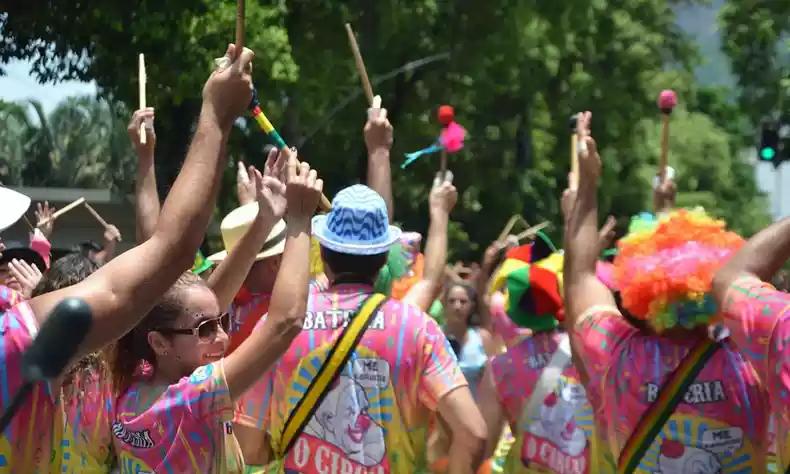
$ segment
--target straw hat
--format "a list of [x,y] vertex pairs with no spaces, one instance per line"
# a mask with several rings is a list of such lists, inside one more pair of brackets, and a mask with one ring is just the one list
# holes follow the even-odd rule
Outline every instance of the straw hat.
[[[258,213],[258,203],[254,202],[235,209],[228,214],[221,222],[220,230],[225,250],[209,256],[208,260],[215,263],[219,263],[225,259],[230,251],[235,247],[253,223]],[[284,253],[286,234],[286,223],[281,219],[274,226],[266,240],[260,252],[256,257],[256,261]]]

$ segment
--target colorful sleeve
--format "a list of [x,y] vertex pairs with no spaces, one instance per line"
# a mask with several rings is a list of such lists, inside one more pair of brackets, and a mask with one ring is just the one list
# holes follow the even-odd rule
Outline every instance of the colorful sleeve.
[[505,296],[500,292],[495,292],[491,297],[491,301],[489,310],[491,318],[493,332],[505,342],[506,346],[510,347],[518,342],[521,337],[525,337],[529,335],[529,331],[521,328],[512,321],[507,314],[505,308]]
[[188,377],[183,378],[178,384],[171,386],[166,394],[165,401],[170,406],[178,405],[178,400],[182,400],[195,419],[205,421],[218,421],[222,422],[231,421],[233,417],[233,404],[225,377],[223,360],[199,367]]
[[456,388],[468,385],[461,371],[455,356],[447,338],[433,319],[425,317],[425,324],[422,330],[423,334],[417,338],[418,343],[422,338],[422,371],[419,375],[418,388],[418,396],[422,403],[430,410],[435,410],[439,400],[445,395]]
[[236,409],[234,416],[234,422],[238,424],[263,431],[267,430],[269,426],[269,411],[271,398],[273,390],[273,375],[276,370],[268,370],[266,374],[251,387],[244,394],[237,402]]
[[0,311],[4,311],[18,304],[24,300],[24,298],[22,294],[4,285],[0,285]]
[[788,359],[777,359],[782,351],[787,351],[786,345],[782,343],[790,333],[790,295],[777,290],[772,286],[754,277],[743,277],[735,281],[727,292],[722,309],[724,323],[730,331],[732,337],[742,354],[750,360],[760,376],[766,380],[772,367],[776,366],[775,361]]
[[[618,352],[617,348],[624,343],[637,332],[623,317],[617,308],[612,306],[593,306],[585,311],[578,319],[572,335],[574,342],[573,348],[581,353],[577,359],[582,361],[586,370],[590,387],[600,387],[600,382],[613,361]],[[593,393],[592,396],[598,395]]]

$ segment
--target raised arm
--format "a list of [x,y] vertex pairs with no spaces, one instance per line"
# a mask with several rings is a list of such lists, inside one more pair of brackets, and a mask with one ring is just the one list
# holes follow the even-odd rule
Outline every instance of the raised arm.
[[257,381],[288,348],[293,340],[301,331],[306,309],[309,281],[309,255],[311,218],[317,206],[323,187],[322,181],[306,162],[296,165],[296,155],[292,155],[288,164],[287,207],[287,238],[281,265],[274,287],[268,315],[262,324],[232,353],[224,361],[225,373],[231,397],[235,400]]
[[[252,97],[252,83],[249,71],[253,53],[245,49],[229,67],[214,72],[208,80],[203,90],[203,103],[195,134],[182,169],[165,203],[154,234],[149,240],[113,260],[79,284],[34,298],[31,303],[39,323],[43,322],[57,303],[68,297],[83,298],[93,310],[93,324],[76,358],[99,349],[118,338],[134,327],[184,271],[190,268],[213,211],[221,177],[226,161],[221,152],[236,118],[244,112]],[[234,46],[229,44],[226,56],[234,57]]]
[[96,254],[96,260],[101,266],[113,258],[115,254],[117,243],[121,241],[121,234],[117,227],[109,223],[104,230],[102,250]]
[[790,257],[790,218],[786,218],[773,224],[752,237],[725,265],[716,275],[713,282],[713,292],[718,304],[723,305],[726,294],[733,282],[742,277],[751,276],[764,281],[769,281]]
[[[138,163],[135,187],[136,237],[138,244],[148,240],[154,233],[160,213],[160,203],[156,183],[154,160],[154,155],[156,140],[156,134],[153,126],[154,114],[154,108],[148,108],[135,111],[128,127],[127,131],[138,158]],[[146,122],[146,131],[147,139],[145,145],[140,142],[140,129],[143,122]]]
[[435,178],[429,199],[430,223],[425,251],[425,262],[423,278],[410,288],[403,300],[419,307],[422,311],[427,312],[433,302],[438,296],[441,290],[444,279],[444,273],[447,257],[449,214],[456,204],[458,193],[452,182],[452,173],[448,172],[444,180],[439,176]]
[[258,204],[258,212],[255,219],[249,229],[229,254],[217,267],[208,280],[208,285],[214,292],[218,300],[220,308],[227,308],[230,304],[242,285],[248,273],[274,225],[283,215],[286,209],[285,184],[277,178],[277,174],[270,171],[286,163],[289,155],[289,150],[280,153],[274,148],[269,154],[266,164],[266,176],[261,175],[259,171],[253,167],[249,168],[248,175],[255,190],[254,197]]
[[596,264],[599,254],[599,237],[597,225],[597,189],[601,168],[601,161],[597,151],[596,142],[589,134],[590,111],[578,114],[577,127],[581,150],[579,154],[580,173],[578,190],[574,200],[573,192],[567,189],[563,197],[563,208],[567,210],[569,216],[566,220],[565,239],[564,279],[565,303],[566,307],[565,322],[568,329],[572,331],[581,313],[594,306],[616,306],[613,296],[609,290],[596,276]]
[[368,119],[364,128],[364,134],[368,157],[367,185],[380,194],[386,203],[390,222],[394,221],[394,205],[392,191],[390,156],[390,152],[393,142],[393,128],[387,117],[387,110],[383,108],[370,108],[368,112]]

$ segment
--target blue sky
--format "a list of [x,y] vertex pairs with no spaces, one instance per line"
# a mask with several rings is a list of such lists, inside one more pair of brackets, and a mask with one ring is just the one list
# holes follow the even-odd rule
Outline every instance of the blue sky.
[[[53,109],[58,102],[69,96],[92,94],[96,94],[96,86],[94,82],[88,83],[73,81],[68,81],[57,84],[40,84],[29,74],[30,68],[27,62],[16,61],[9,64],[6,69],[7,75],[0,77],[0,99],[8,101],[21,101],[32,98],[40,101],[47,112]],[[774,218],[784,217],[790,215],[790,173],[786,165],[779,170],[783,191],[781,208],[777,209],[776,195],[774,197],[774,189],[776,185],[776,174],[771,164],[755,163],[755,169],[758,185],[762,191],[769,195],[770,203],[770,211]],[[754,151],[756,159],[756,148]]]

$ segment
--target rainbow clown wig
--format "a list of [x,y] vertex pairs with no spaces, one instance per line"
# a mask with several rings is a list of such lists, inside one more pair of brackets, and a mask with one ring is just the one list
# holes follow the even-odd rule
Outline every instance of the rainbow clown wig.
[[714,275],[724,263],[745,241],[733,232],[725,230],[725,222],[709,217],[701,208],[693,210],[676,210],[656,218],[649,214],[643,214],[632,219],[628,234],[618,242],[618,253],[614,261],[614,278],[621,295],[622,307],[637,318],[644,321],[658,333],[677,326],[689,329],[708,324],[711,318],[718,311],[709,293]]

